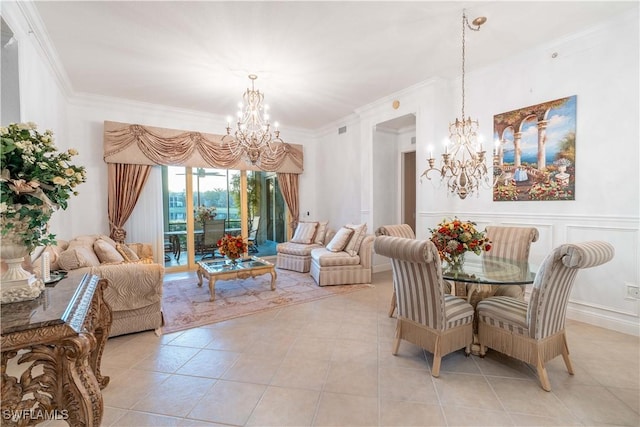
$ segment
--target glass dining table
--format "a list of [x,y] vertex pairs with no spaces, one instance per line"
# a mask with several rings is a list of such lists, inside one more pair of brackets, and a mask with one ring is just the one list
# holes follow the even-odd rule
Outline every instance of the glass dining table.
[[492,285],[504,285],[513,286],[530,284],[534,282],[537,267],[532,265],[527,261],[518,261],[502,258],[490,256],[484,253],[479,256],[469,252],[465,257],[464,262],[454,267],[444,262],[442,267],[443,279],[462,284],[469,284],[468,288],[467,297],[468,301],[471,302],[471,297],[475,294],[480,292]]

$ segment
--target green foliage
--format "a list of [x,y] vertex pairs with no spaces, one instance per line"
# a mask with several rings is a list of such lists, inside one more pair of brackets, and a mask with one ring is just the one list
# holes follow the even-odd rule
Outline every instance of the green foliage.
[[78,154],[74,148],[60,153],[53,142],[53,133],[48,129],[42,134],[37,131],[37,127],[33,122],[14,124],[0,128],[0,228],[2,237],[14,236],[30,250],[38,246],[55,243],[55,235],[47,233],[46,226],[54,209],[66,209],[71,195],[77,195],[76,186],[86,181],[86,172],[84,167],[72,165],[71,159]]

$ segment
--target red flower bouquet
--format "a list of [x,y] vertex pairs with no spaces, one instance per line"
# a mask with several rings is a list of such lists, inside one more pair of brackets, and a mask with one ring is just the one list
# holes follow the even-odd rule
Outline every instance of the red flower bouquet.
[[239,258],[247,251],[247,245],[244,240],[242,236],[234,236],[227,234],[217,242],[217,246],[220,253],[225,256],[232,260]]
[[484,231],[477,231],[475,223],[468,221],[462,221],[455,217],[453,220],[444,220],[434,229],[429,230],[432,234],[431,240],[437,248],[441,259],[447,262],[451,265],[460,263],[463,257],[466,252],[473,252],[478,255],[483,251],[487,251],[491,249],[491,244]]

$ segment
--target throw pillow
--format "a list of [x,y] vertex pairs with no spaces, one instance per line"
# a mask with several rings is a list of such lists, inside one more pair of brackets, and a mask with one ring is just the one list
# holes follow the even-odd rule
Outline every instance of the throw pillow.
[[100,261],[91,247],[80,246],[65,250],[61,253],[58,259],[58,264],[60,268],[67,271],[85,267],[100,266]]
[[314,243],[322,245],[324,245],[324,242],[328,226],[328,221],[324,221],[326,222],[319,222],[317,228],[316,233],[314,239]]
[[357,225],[351,224],[344,225],[345,227],[350,228],[354,230],[354,232],[345,249],[344,249],[349,255],[354,256],[358,254],[360,246],[366,235],[367,227],[365,223]]
[[116,249],[126,262],[135,262],[140,260],[140,259],[136,252],[125,244],[117,244]]
[[93,247],[94,251],[101,263],[113,263],[124,262],[125,258],[115,249],[117,248],[113,246],[108,242],[102,239],[98,239],[94,242]]
[[291,242],[294,243],[309,244],[313,242],[314,235],[316,234],[317,222],[299,222]]
[[332,252],[339,252],[343,250],[349,241],[354,231],[352,228],[342,227],[335,235],[326,247],[326,249]]

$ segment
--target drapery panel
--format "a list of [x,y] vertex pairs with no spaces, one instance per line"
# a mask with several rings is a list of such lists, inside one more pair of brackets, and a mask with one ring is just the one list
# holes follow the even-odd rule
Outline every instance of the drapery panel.
[[295,229],[298,223],[299,217],[299,195],[298,174],[284,173],[277,173],[277,176],[280,190],[287,205],[291,219],[290,224],[291,230]]
[[108,215],[110,231],[110,237],[117,242],[124,242],[126,236],[126,232],[123,227],[134,208],[148,178],[151,169],[151,165],[125,164],[118,164],[110,163],[108,166]]
[[276,144],[274,153],[262,156],[260,166],[245,162],[243,152],[236,141],[222,141],[223,136],[196,132],[175,130],[134,124],[104,121],[104,160],[108,163],[115,163],[201,167],[208,167],[224,169],[257,170],[299,174],[303,172],[303,151],[301,145],[291,144]]

